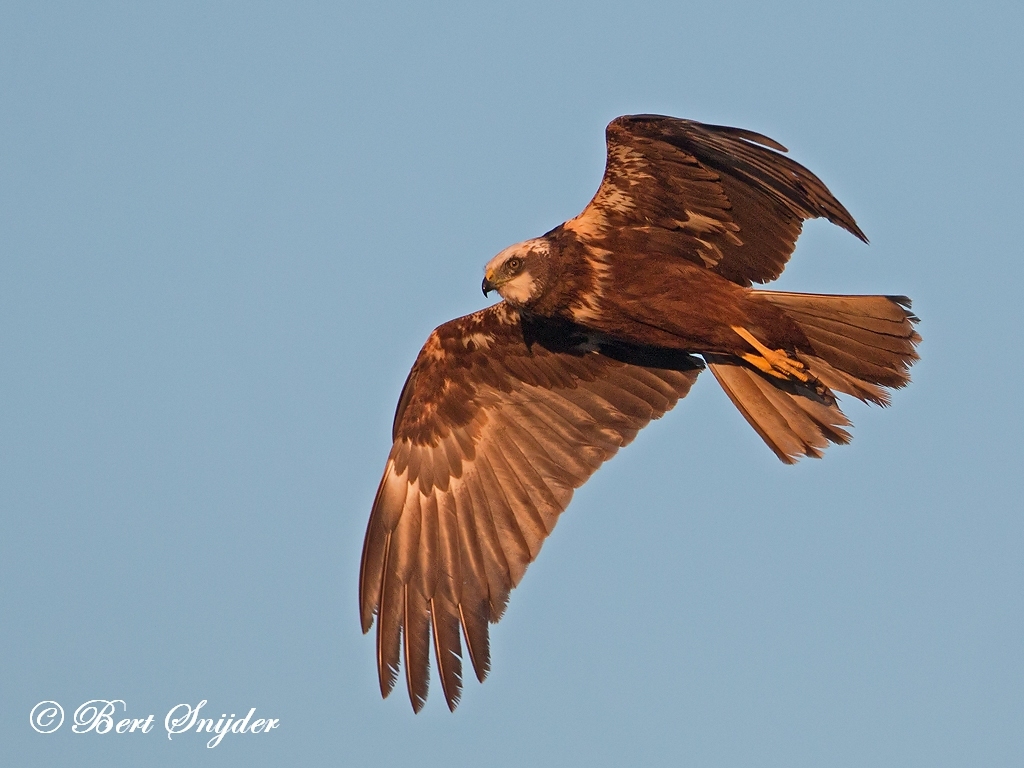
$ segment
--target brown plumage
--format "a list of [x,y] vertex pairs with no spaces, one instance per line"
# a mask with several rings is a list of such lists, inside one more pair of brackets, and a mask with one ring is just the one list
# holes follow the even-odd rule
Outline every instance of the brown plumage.
[[783,462],[820,456],[829,443],[849,442],[849,422],[836,403],[835,391],[885,406],[889,389],[906,385],[918,338],[907,297],[814,295],[752,290],[749,285],[777,278],[793,250],[804,219],[823,217],[865,240],[852,217],[816,176],[781,154],[786,149],[758,133],[645,114],[618,118],[607,127],[608,163],[599,191],[581,214],[543,236],[508,248],[486,265],[483,290],[498,290],[503,302],[436,328],[422,349],[404,387],[395,417],[391,450],[368,523],[360,574],[360,612],[364,633],[377,621],[377,661],[382,695],[391,693],[402,662],[414,711],[426,701],[432,644],[446,701],[453,710],[462,694],[462,640],[481,682],[490,668],[488,625],[500,619],[509,596],[578,487],[607,459],[686,395],[705,362],[737,408]]

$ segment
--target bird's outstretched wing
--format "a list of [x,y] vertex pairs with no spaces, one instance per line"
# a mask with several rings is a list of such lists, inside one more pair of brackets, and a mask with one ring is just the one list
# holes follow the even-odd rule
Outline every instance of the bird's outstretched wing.
[[589,245],[614,254],[664,253],[686,258],[740,284],[762,283],[778,278],[793,250],[804,220],[821,216],[867,241],[849,213],[814,174],[782,154],[787,149],[765,136],[744,130],[655,115],[620,116],[607,126],[607,166],[598,192],[582,213],[563,226]]
[[367,632],[377,616],[377,661],[382,694],[387,697],[396,681],[402,657],[414,711],[421,709],[427,694],[431,638],[448,707],[454,709],[461,695],[461,628],[477,677],[482,681],[489,669],[488,623],[500,619],[511,589],[518,583],[578,486],[648,423],[668,411],[691,387],[703,364],[685,353],[597,342],[577,327],[523,316],[504,302],[440,326],[432,333],[415,362],[400,399],[393,430],[394,441],[374,503],[364,543],[359,586],[362,627]]

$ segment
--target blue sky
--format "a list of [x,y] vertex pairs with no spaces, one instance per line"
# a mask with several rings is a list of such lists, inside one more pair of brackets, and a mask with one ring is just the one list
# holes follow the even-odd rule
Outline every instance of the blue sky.
[[[119,765],[625,765],[1018,765],[1024,752],[1024,517],[1021,500],[1021,247],[1024,13],[1016,3],[522,3],[512,4],[10,3],[0,8],[0,643],[0,741],[12,764]],[[402,690],[380,701],[371,639],[358,631],[356,580],[363,530],[388,449],[393,408],[412,359],[434,325],[482,307],[481,266],[500,249],[573,217],[593,195],[603,170],[603,126],[617,114],[657,112],[754,129],[778,140],[828,184],[872,240],[869,247],[826,223],[810,222],[779,287],[789,290],[910,294],[924,340],[913,383],[886,410],[849,403],[855,441],[792,468],[778,463],[706,374],[674,411],[647,429],[579,491],[492,633],[493,673],[483,686],[469,680],[460,709],[449,715],[436,679],[426,711],[414,717]],[[69,712],[88,699],[124,699],[130,717],[157,716],[150,734],[36,734],[27,723],[33,704],[55,699]],[[160,723],[171,706],[206,699],[212,709],[281,719],[273,733],[230,737],[212,751],[193,733],[168,741]]]

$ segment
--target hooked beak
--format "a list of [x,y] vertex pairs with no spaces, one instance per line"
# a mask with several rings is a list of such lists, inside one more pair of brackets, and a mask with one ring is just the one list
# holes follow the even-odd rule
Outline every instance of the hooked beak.
[[490,281],[487,277],[484,277],[481,287],[483,293],[485,297],[489,294],[489,292],[496,289],[496,285]]

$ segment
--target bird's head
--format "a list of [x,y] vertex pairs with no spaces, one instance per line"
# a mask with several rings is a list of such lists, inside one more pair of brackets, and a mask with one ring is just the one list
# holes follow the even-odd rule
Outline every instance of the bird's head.
[[503,250],[486,265],[482,288],[485,296],[492,290],[496,290],[506,301],[515,306],[529,305],[542,294],[548,270],[549,245],[545,240],[538,238],[519,243]]

